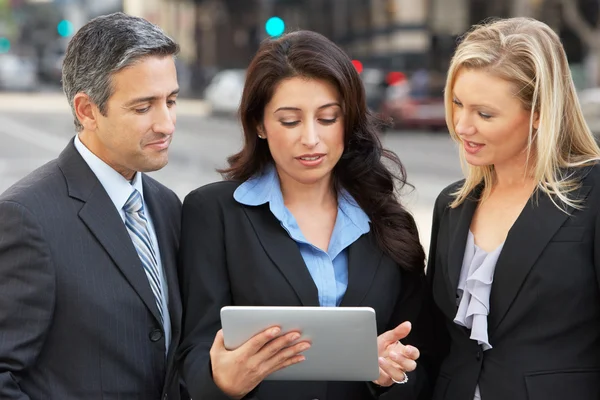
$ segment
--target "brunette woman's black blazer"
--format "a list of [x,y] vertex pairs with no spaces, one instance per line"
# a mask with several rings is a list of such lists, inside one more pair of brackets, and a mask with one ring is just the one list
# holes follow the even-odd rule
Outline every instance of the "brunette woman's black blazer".
[[[253,207],[240,204],[232,196],[239,183],[219,182],[195,190],[184,200],[180,261],[180,278],[184,309],[184,325],[180,356],[181,366],[191,397],[195,400],[218,400],[227,398],[216,386],[212,378],[209,351],[217,331],[221,328],[220,308],[227,305],[270,306],[319,306],[317,290],[296,245],[266,205]],[[414,399],[419,391],[424,398],[430,398],[432,383],[427,378],[429,336],[432,332],[426,321],[430,314],[428,288],[423,270],[413,273],[404,272],[376,246],[372,234],[366,234],[349,247],[349,284],[341,306],[370,306],[376,310],[378,332],[382,333],[407,320],[413,322],[413,331],[406,342],[418,346],[422,353],[418,369],[409,375],[411,380],[405,385],[397,385],[384,395],[385,399]],[[270,400],[355,400],[372,399],[379,391],[373,384],[362,382],[301,382],[265,381],[245,398],[251,399]]]
[[457,311],[457,288],[468,232],[481,189],[474,191],[470,200],[453,209],[449,208],[453,193],[462,182],[450,186],[441,193],[435,205],[428,271],[440,317],[439,341],[450,341],[434,393],[434,400],[472,400],[478,381],[482,400],[551,400],[555,399],[600,400],[600,297],[599,293],[600,255],[600,166],[596,165],[575,172],[582,180],[582,186],[574,196],[581,201],[582,210],[567,209],[569,215],[556,207],[549,196],[542,194],[532,197],[511,229],[497,263],[492,286],[488,324],[489,341],[493,349],[483,352],[476,342],[469,339],[470,332],[452,322]]

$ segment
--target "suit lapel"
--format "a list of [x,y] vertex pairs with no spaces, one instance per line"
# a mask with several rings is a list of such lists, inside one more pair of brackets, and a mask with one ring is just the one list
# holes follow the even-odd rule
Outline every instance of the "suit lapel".
[[449,226],[455,227],[451,234],[449,241],[448,259],[446,271],[449,297],[452,313],[451,318],[454,318],[456,311],[456,296],[465,250],[466,243],[472,219],[478,203],[481,187],[479,187],[458,207],[453,209],[449,209]]
[[138,294],[155,317],[160,321],[159,313],[156,305],[154,296],[152,292],[139,257],[133,245],[120,216],[102,186],[98,184],[90,197],[79,212],[79,216],[110,256],[134,289]]
[[[177,240],[173,240],[179,236],[177,225],[179,221],[175,224],[169,220],[171,213],[164,208],[170,204],[168,199],[164,198],[159,188],[149,177],[145,175],[143,180],[144,194],[144,199],[148,207],[156,235],[160,252],[163,269],[168,288],[167,292],[169,307],[169,313],[171,324],[171,343],[166,345],[170,346],[167,356],[167,365],[170,366],[174,364],[174,359],[180,337],[182,314],[182,309],[176,263]],[[170,376],[168,376],[166,382],[170,382]],[[180,218],[179,214],[175,218]]]
[[139,258],[123,222],[118,212],[105,190],[87,164],[75,148],[72,140],[59,157],[59,166],[66,179],[70,198],[71,197],[84,202],[79,212],[79,217],[106,251],[147,307],[159,322],[160,320],[159,313],[150,287]]
[[[304,306],[319,306],[318,290],[305,264],[297,245],[284,230],[265,204],[264,206],[245,207],[245,211],[251,222],[263,247],[271,259],[284,276],[297,295]],[[367,234],[362,236],[348,248],[348,287],[340,306],[356,306],[360,304],[369,290],[381,261],[383,254],[372,242],[372,234]]]
[[370,233],[363,235],[348,248],[348,284],[347,289],[340,306],[359,306],[363,301],[371,286],[372,282],[381,263],[383,252],[376,246],[372,243],[373,235]]
[[176,241],[172,240],[178,236],[177,228],[169,219],[169,213],[163,208],[167,205],[170,204],[167,199],[162,199],[160,189],[145,175],[143,180],[144,194],[144,200],[148,206],[155,232],[157,237],[161,260],[168,288],[169,310],[173,331],[179,331],[182,310],[181,306],[176,266]]
[[[569,207],[566,213],[556,207],[549,196],[540,192],[539,194],[532,196],[510,230],[496,265],[490,298],[490,313],[488,317],[488,322],[490,337],[495,333],[518,293],[531,269],[553,236],[568,218],[567,213],[572,213],[573,209]],[[591,187],[583,185],[574,197],[583,200],[587,195]]]
[[269,257],[284,276],[297,295],[303,306],[319,306],[318,291],[316,286],[306,266],[296,243],[289,236],[279,222],[272,214],[266,204],[259,206],[248,206],[244,207],[245,212],[250,220],[256,232],[258,238]]

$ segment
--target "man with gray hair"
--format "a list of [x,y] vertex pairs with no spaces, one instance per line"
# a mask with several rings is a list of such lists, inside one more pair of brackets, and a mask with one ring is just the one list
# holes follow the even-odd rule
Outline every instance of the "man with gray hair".
[[181,329],[181,308],[176,269],[181,203],[174,193],[143,173],[161,169],[168,162],[168,149],[175,130],[175,108],[178,86],[174,61],[179,47],[157,27],[143,19],[118,13],[94,19],[81,28],[69,43],[63,66],[63,87],[72,110],[77,133],[57,159],[41,167],[0,195],[0,398],[26,400],[176,400],[180,398],[178,374],[175,365],[175,352]]

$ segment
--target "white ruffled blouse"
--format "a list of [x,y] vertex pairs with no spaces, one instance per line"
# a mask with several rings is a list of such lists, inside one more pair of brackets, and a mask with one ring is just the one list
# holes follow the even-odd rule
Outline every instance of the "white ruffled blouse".
[[[496,263],[503,247],[504,243],[489,253],[476,246],[473,234],[469,230],[463,261],[457,292],[458,311],[453,322],[471,330],[470,338],[477,341],[484,351],[492,348],[488,338],[488,324],[487,317],[489,313],[489,300]],[[474,400],[480,400],[479,386],[477,387]]]

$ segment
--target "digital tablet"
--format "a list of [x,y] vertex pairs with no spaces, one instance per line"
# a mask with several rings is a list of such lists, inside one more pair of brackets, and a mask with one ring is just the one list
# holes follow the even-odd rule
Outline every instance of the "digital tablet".
[[306,340],[311,341],[312,347],[303,353],[305,361],[272,373],[266,380],[347,381],[372,381],[377,379],[379,375],[376,320],[375,310],[367,307],[258,307],[228,306],[221,309],[221,317],[225,346],[229,350],[235,349],[257,334],[272,326],[280,326],[282,334],[295,330],[300,331],[302,335],[299,341]]

